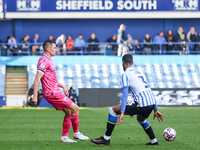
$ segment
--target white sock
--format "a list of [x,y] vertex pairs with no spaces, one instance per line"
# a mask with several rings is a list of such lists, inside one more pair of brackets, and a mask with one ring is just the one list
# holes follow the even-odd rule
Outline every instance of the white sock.
[[112,136],[108,136],[104,134],[104,136],[103,136],[105,140],[109,140],[111,137]]
[[150,141],[152,144],[157,142],[157,139],[155,137],[154,139],[150,139]]
[[61,136],[61,139],[69,137],[67,136]]
[[79,131],[75,133],[73,134],[76,135],[80,133]]

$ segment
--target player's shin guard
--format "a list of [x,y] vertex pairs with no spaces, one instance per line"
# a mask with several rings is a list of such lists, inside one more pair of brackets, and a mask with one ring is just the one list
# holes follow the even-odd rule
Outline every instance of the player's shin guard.
[[76,114],[71,114],[71,118],[73,130],[74,134],[75,133],[79,132],[79,123],[78,116],[80,115]]
[[156,138],[155,137],[155,136],[152,128],[149,122],[145,120],[145,121],[142,122],[142,121],[137,120],[138,122],[143,128],[151,140]]
[[117,122],[117,114],[114,112],[112,108],[110,108],[109,111],[109,113],[107,125],[107,129],[105,135],[107,136],[111,136],[113,130]]
[[62,136],[68,136],[68,133],[70,129],[71,125],[71,118],[64,117],[63,124],[63,129]]

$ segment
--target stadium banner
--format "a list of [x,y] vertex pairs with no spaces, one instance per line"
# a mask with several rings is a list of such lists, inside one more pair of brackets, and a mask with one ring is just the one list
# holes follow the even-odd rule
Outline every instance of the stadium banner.
[[[182,88],[178,89],[173,88],[159,89],[154,88],[152,90],[154,94],[157,101],[157,104],[161,106],[200,106],[200,89],[197,88],[193,89],[186,89]],[[87,107],[101,107],[114,106],[119,104],[121,99],[121,89],[114,89],[110,88],[106,89],[102,88],[103,89],[79,89],[79,102],[80,106]],[[132,95],[130,92],[128,96],[128,101],[129,101],[133,100]]]
[[199,4],[198,0],[14,0],[14,4],[13,1],[7,1],[7,12],[25,12],[23,11],[29,12],[31,11],[44,12],[73,11],[127,11],[199,11]]
[[3,0],[0,0],[0,19],[3,18]]
[[[179,15],[179,17],[187,17],[188,14],[194,17],[198,17],[195,15],[199,14],[199,5],[200,5],[198,0],[14,0],[12,1],[6,1],[7,5],[6,14],[6,18],[9,18],[12,13],[14,18],[26,17],[29,18],[68,18],[72,17],[85,18],[108,18],[106,17],[113,18],[121,18],[123,15],[123,18],[129,18],[130,14],[136,14],[132,18],[142,17],[145,18],[154,18],[163,16],[162,18],[174,17],[174,14]],[[171,12],[167,15],[166,12]],[[160,13],[156,13],[159,11]],[[119,16],[112,16],[117,15]],[[90,12],[96,12],[95,13]]]

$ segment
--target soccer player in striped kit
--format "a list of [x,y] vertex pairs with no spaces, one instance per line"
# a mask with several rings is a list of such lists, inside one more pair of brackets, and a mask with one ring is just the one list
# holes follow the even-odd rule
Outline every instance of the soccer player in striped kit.
[[[131,54],[127,54],[123,56],[122,61],[124,72],[121,79],[122,89],[121,104],[112,108],[109,109],[109,113],[106,132],[103,136],[99,138],[93,139],[90,141],[96,144],[100,144],[109,145],[110,141],[111,135],[116,124],[121,124],[124,117],[124,115],[131,115],[129,116],[137,115],[137,120],[144,130],[149,137],[150,138],[150,142],[145,145],[160,145],[156,138],[155,137],[153,130],[149,122],[146,120],[152,111],[153,109],[154,111],[154,120],[156,116],[159,122],[164,120],[164,115],[159,112],[158,109],[155,98],[152,92],[150,87],[149,87],[144,74],[136,70],[132,67],[133,63],[133,59]],[[134,101],[130,102],[127,103],[127,99],[128,93],[129,89],[133,95],[133,97]],[[120,114],[119,118],[116,116]]]
[[[68,91],[65,86],[58,82],[57,80],[55,67],[52,61],[51,57],[56,55],[55,54],[57,50],[56,49],[56,45],[54,41],[50,40],[46,40],[43,44],[44,53],[41,57],[38,62],[37,68],[37,72],[34,83],[34,93],[32,101],[36,105],[37,101],[38,88],[41,80],[41,82],[43,90],[43,94],[46,100],[51,104],[58,110],[62,110],[65,114],[65,116],[63,122],[63,130],[60,142],[75,143],[78,141],[71,140],[68,136],[68,133],[72,124],[74,134],[73,135],[74,139],[85,140],[89,139],[89,137],[85,136],[81,133],[79,131],[79,118],[78,120],[79,112],[79,108],[72,100],[67,97],[68,95]],[[58,87],[62,87],[65,94],[65,95],[60,91]]]

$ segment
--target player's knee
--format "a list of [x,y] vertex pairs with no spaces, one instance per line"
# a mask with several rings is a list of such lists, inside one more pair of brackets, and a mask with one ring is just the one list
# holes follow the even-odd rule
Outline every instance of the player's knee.
[[137,116],[137,120],[142,122],[146,120],[146,118],[142,117],[144,116],[138,115]]
[[74,113],[73,111],[74,114],[78,114],[79,110],[79,107],[76,105],[73,109]]
[[64,111],[66,117],[70,117],[71,115],[71,110],[67,109],[62,110]]
[[117,115],[113,110],[111,107],[109,110],[109,113],[108,122],[112,124],[116,124],[117,122]]
[[117,114],[114,112],[113,108],[110,108],[109,110],[109,114],[113,115],[111,116],[116,116],[117,118]]
[[142,126],[144,130],[148,129],[151,125],[150,124],[147,120],[141,121],[140,122],[137,118],[138,123]]
[[147,121],[146,120],[140,121],[140,119],[139,121],[137,117],[137,119],[137,120],[139,124],[143,124]]
[[71,111],[69,109],[66,114],[65,112],[65,116],[69,118],[71,115]]
[[78,113],[79,111],[79,107],[77,105],[76,110]]

